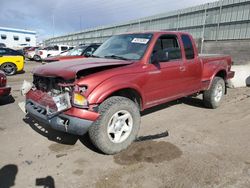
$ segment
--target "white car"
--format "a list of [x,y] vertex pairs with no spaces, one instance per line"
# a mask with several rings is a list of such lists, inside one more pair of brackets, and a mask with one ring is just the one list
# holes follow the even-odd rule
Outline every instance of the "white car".
[[29,51],[25,54],[25,58],[26,56],[27,58],[32,60],[33,59],[34,59],[35,54],[36,56],[36,50],[31,50],[33,51]]
[[67,45],[53,45],[55,46],[50,46],[45,48],[41,50],[37,50],[33,58],[36,61],[40,61],[48,57],[52,56],[56,56],[60,54],[65,51],[69,50],[71,47]]

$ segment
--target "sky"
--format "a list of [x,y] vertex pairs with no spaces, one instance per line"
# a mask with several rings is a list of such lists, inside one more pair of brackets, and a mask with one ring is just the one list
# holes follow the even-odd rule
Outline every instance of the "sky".
[[39,40],[50,38],[50,37],[63,35],[68,33],[77,32],[86,29],[105,25],[122,23],[127,21],[162,13],[198,5],[216,1],[214,0],[0,0],[0,27],[8,27],[31,30],[37,31]]

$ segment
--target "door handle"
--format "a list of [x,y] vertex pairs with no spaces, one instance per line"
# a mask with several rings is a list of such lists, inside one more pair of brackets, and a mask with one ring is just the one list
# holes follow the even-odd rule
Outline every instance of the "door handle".
[[180,71],[185,71],[186,70],[185,66],[181,66],[180,69]]

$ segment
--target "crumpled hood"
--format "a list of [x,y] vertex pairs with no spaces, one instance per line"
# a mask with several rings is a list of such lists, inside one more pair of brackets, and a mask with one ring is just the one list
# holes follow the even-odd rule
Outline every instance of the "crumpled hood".
[[43,65],[33,70],[34,75],[57,77],[61,77],[68,80],[70,79],[74,79],[75,78],[78,71],[84,70],[97,67],[102,67],[118,65],[118,66],[127,65],[133,63],[133,61],[118,60],[114,59],[94,58],[89,58],[85,59],[67,60],[64,61],[51,63]]

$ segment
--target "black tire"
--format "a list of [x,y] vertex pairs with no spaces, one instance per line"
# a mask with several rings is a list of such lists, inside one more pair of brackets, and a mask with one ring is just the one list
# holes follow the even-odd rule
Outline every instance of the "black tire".
[[[218,107],[221,103],[222,100],[225,93],[225,81],[220,77],[215,77],[212,82],[212,84],[209,90],[204,91],[203,96],[204,105],[208,108],[210,108],[214,109]],[[219,92],[217,91],[221,91],[220,94],[218,94]],[[221,96],[221,97],[218,96],[222,95]]]
[[[140,124],[140,113],[137,105],[131,100],[127,98],[118,96],[113,96],[115,97],[111,97],[106,100],[99,106],[99,110],[100,116],[89,129],[89,135],[92,142],[99,150],[106,154],[114,154],[119,152],[127,148],[136,138],[139,130]],[[131,115],[132,121],[131,131],[126,139],[120,143],[115,143],[110,139],[112,139],[112,135],[108,133],[108,125],[111,121],[115,121],[112,118],[121,111],[123,111],[127,112]],[[120,135],[126,135],[125,131],[124,133]],[[114,124],[114,128],[118,125]],[[130,123],[126,123],[127,126]],[[114,136],[115,138],[115,133]]]
[[1,70],[4,71],[7,76],[10,76],[16,74],[17,70],[17,69],[16,65],[10,62],[5,62],[7,63],[3,63],[1,66]]
[[38,55],[34,55],[33,59],[36,61],[41,61],[41,57]]

